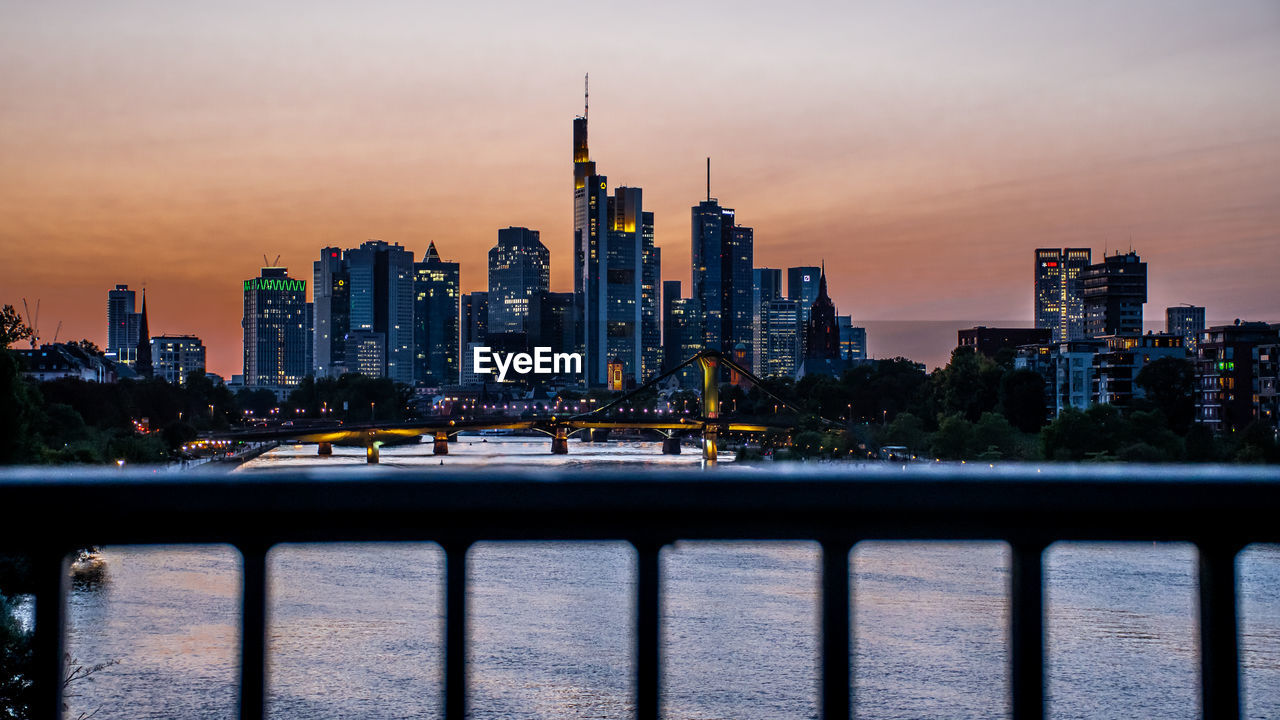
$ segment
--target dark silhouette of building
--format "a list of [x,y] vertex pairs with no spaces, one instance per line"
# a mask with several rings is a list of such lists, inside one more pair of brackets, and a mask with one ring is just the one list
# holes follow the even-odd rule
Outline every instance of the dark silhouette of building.
[[958,347],[971,347],[977,352],[990,358],[995,358],[1000,351],[1006,349],[1012,351],[1023,345],[1043,345],[1054,341],[1054,331],[1050,328],[997,328],[982,326],[958,330]]
[[801,316],[800,321],[802,326],[808,322],[810,310],[818,296],[820,277],[822,273],[822,268],[815,266],[799,266],[787,268],[787,288],[786,297],[799,303]]
[[435,246],[431,241],[422,261],[414,264],[415,277],[414,282],[414,379],[416,384],[435,386],[458,383],[459,374],[459,263],[442,261]]
[[1255,361],[1255,355],[1270,355],[1266,352],[1258,352],[1258,348],[1275,345],[1280,339],[1279,326],[1260,322],[1242,322],[1237,320],[1235,324],[1208,328],[1201,337],[1196,358],[1196,420],[1220,432],[1240,431],[1256,418],[1255,382],[1260,380],[1254,371],[1267,371],[1267,367]]
[[145,379],[152,377],[153,371],[152,357],[145,292],[145,287],[143,291],[142,309],[140,315],[138,339],[136,349],[136,355],[135,370],[139,377]]
[[1133,334],[1143,334],[1143,305],[1147,300],[1147,266],[1135,252],[1105,257],[1103,262],[1091,265],[1080,273],[1079,277],[1084,305],[1086,335],[1090,337]]
[[841,359],[839,330],[836,318],[836,309],[827,292],[827,284],[824,266],[820,271],[818,295],[810,309],[809,319],[805,325],[805,360],[837,360]]

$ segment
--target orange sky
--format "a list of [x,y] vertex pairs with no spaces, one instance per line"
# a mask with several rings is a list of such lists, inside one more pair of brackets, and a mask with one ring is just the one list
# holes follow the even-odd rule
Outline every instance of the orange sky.
[[464,290],[486,287],[485,254],[502,226],[538,228],[552,253],[554,288],[570,289],[571,118],[581,112],[581,73],[592,75],[591,149],[611,183],[643,186],[664,255],[664,278],[689,280],[689,208],[704,195],[704,157],[713,156],[713,193],[755,229],[758,266],[827,263],[836,306],[862,320],[1031,319],[1031,252],[1038,245],[1136,249],[1150,265],[1149,321],[1180,301],[1207,305],[1210,318],[1280,319],[1280,71],[1280,6],[1272,1],[1213,3],[1166,0],[1028,8],[1026,3],[723,3],[596,6],[497,3],[435,8],[430,4],[222,3],[204,9],[159,2],[81,2],[15,4],[0,30],[0,304],[42,298],[42,334],[105,341],[106,291],[118,282],[147,287],[152,333],[196,333],[206,340],[210,369],[227,376],[241,371],[241,280],[255,276],[265,253],[310,282],[310,265],[322,245],[354,246],[369,238],[403,243],[419,256],[433,239],[445,258],[461,261]]

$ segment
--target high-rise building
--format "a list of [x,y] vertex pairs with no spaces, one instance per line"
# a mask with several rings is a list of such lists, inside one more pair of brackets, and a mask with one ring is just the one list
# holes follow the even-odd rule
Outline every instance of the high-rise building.
[[1086,337],[1085,317],[1082,286],[1078,275],[1091,264],[1091,250],[1087,248],[1043,249],[1035,250],[1035,328],[1053,330],[1053,339],[1060,342],[1080,339]]
[[764,339],[762,329],[763,325],[763,304],[783,296],[782,275],[781,269],[761,268],[753,268],[753,296],[752,300],[753,320],[753,352],[752,367],[754,371],[761,372],[764,367],[763,361]]
[[[669,371],[698,353],[703,347],[703,336],[697,302],[694,298],[681,298],[681,281],[664,281],[662,301],[663,305],[663,371]],[[682,385],[692,388],[697,381],[698,368],[687,368],[678,375]]]
[[1170,334],[1179,335],[1184,338],[1184,344],[1189,354],[1194,356],[1197,352],[1199,339],[1206,326],[1206,308],[1192,305],[1182,305],[1166,308],[1166,332]]
[[837,315],[836,319],[839,332],[841,358],[846,361],[857,361],[867,359],[866,332],[865,328],[852,325],[852,315]]
[[764,302],[762,308],[761,335],[762,341],[761,365],[755,374],[765,378],[795,378],[798,360],[801,353],[801,344],[800,302],[794,299],[779,297]]
[[132,366],[136,358],[136,350],[139,338],[140,313],[136,312],[136,292],[128,289],[128,284],[119,284],[108,292],[107,327],[107,341],[105,352],[124,364]]
[[320,259],[313,263],[313,282],[314,344],[312,373],[318,378],[339,376],[345,372],[346,341],[350,328],[350,275],[342,258],[342,249],[335,247],[322,248]]
[[661,250],[654,245],[654,216],[652,212],[643,212],[642,246],[641,323],[641,366],[640,381],[647,381],[661,372],[663,349],[661,339]]
[[817,266],[800,266],[788,268],[787,273],[787,292],[786,297],[795,300],[799,303],[802,325],[808,322],[811,309],[818,296],[821,268]]
[[536,345],[549,347],[553,353],[571,353],[576,351],[575,318],[575,299],[572,292],[548,292],[542,301],[541,335]]
[[[414,369],[414,291],[415,273],[412,253],[397,243],[369,240],[357,248],[340,251],[336,248],[323,248],[320,260],[314,263],[314,371],[317,376],[336,376],[345,371],[355,371],[347,361],[355,356],[370,357],[368,345],[377,336],[381,336],[383,365],[373,376],[390,378],[399,383],[412,384]],[[355,332],[361,332],[363,349],[355,353],[345,345]],[[366,361],[362,366],[367,371],[375,369]]]
[[488,316],[488,293],[483,291],[463,294],[461,301],[461,344],[464,348],[469,345],[483,345],[487,340]]
[[708,159],[708,198],[692,208],[691,248],[692,252],[692,297],[696,298],[701,308],[705,347],[735,353],[740,343],[745,348],[748,365],[753,357],[755,311],[753,305],[754,238],[752,228],[736,224],[735,210],[721,206],[710,194],[709,165]]
[[308,373],[305,281],[289,278],[287,269],[282,267],[263,267],[259,277],[244,281],[244,312],[242,322],[244,337],[244,382],[246,386],[269,386],[280,387],[297,385]]
[[[627,381],[641,381],[659,359],[651,348],[646,366],[644,347],[646,327],[650,338],[657,337],[657,291],[659,253],[645,251],[652,243],[653,214],[643,211],[641,188],[618,187],[612,197],[608,195],[607,177],[597,173],[595,163],[590,160],[587,139],[587,113],[573,123],[574,187],[574,287],[579,344],[584,355],[586,381],[589,386],[606,385],[609,360],[620,360]],[[647,298],[643,288],[651,280],[653,291]]]
[[488,343],[510,349],[523,349],[534,345],[541,336],[542,301],[549,291],[550,263],[549,251],[540,241],[539,232],[521,227],[510,227],[498,231],[498,244],[489,251],[488,294]]
[[192,335],[164,335],[151,338],[150,344],[155,377],[161,378],[172,384],[185,385],[188,375],[195,371],[204,371],[206,366],[206,350],[200,338]]
[[459,375],[459,263],[442,261],[432,241],[420,262],[414,264],[414,383],[430,386],[457,384]]
[[1147,300],[1147,266],[1135,252],[1106,256],[1103,262],[1091,265],[1079,274],[1085,317],[1085,332],[1090,337],[1143,334],[1143,305]]

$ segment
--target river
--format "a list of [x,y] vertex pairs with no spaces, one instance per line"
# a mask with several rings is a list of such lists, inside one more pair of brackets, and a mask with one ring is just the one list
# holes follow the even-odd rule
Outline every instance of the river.
[[[443,553],[434,544],[282,545],[269,555],[269,715],[279,719],[440,717]],[[625,543],[480,543],[469,555],[469,695],[473,718],[623,718],[631,715],[630,640],[634,554]],[[817,717],[817,547],[811,543],[680,542],[663,551],[663,716],[683,720],[743,720]],[[1001,543],[874,542],[857,545],[853,558],[856,709],[858,718],[1007,718],[1007,548]],[[100,586],[75,588],[70,598],[69,651],[80,663],[115,662],[71,688],[69,718],[97,710],[96,718],[234,718],[239,556],[226,546],[154,548],[106,547],[107,578]],[[1197,718],[1195,548],[1181,544],[1069,544],[1053,545],[1046,555],[1050,718]],[[1240,556],[1247,717],[1280,718],[1280,549],[1258,545]],[[570,456],[551,456],[546,439],[464,438],[443,458],[431,455],[429,444],[382,449],[383,466],[537,464],[589,467],[604,462],[698,465],[698,455],[661,456],[655,443],[571,444]],[[363,449],[336,448],[333,458],[318,458],[314,446],[283,446],[245,465],[245,470],[364,463]]]

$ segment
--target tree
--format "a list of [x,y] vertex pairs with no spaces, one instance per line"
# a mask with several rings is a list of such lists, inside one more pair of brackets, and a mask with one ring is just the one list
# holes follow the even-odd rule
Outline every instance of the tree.
[[1172,430],[1180,435],[1186,435],[1194,419],[1194,365],[1184,358],[1165,357],[1145,365],[1135,379],[1135,383],[1144,390],[1147,400],[1164,414]]
[[977,421],[981,414],[995,408],[998,400],[999,383],[1004,371],[991,360],[968,347],[959,347],[954,350],[947,366],[936,371],[930,379],[938,412],[944,415],[958,414],[971,422]]
[[897,445],[906,447],[917,452],[923,452],[928,446],[928,435],[925,431],[923,421],[914,414],[907,412],[898,414],[882,434],[883,440],[882,445]]
[[71,345],[78,348],[88,355],[101,356],[105,353],[93,342],[87,339],[81,339],[81,340],[71,343]]
[[1047,411],[1046,383],[1041,375],[1029,370],[1011,370],[1001,377],[999,391],[999,410],[1012,425],[1023,432],[1032,433],[1039,431],[1046,421]]
[[933,434],[931,450],[936,457],[956,460],[968,458],[974,438],[974,429],[972,424],[962,416],[957,414],[945,416],[940,420],[938,431]]
[[31,337],[33,333],[31,328],[27,326],[13,305],[4,305],[0,312],[0,349],[8,348],[12,344]]

